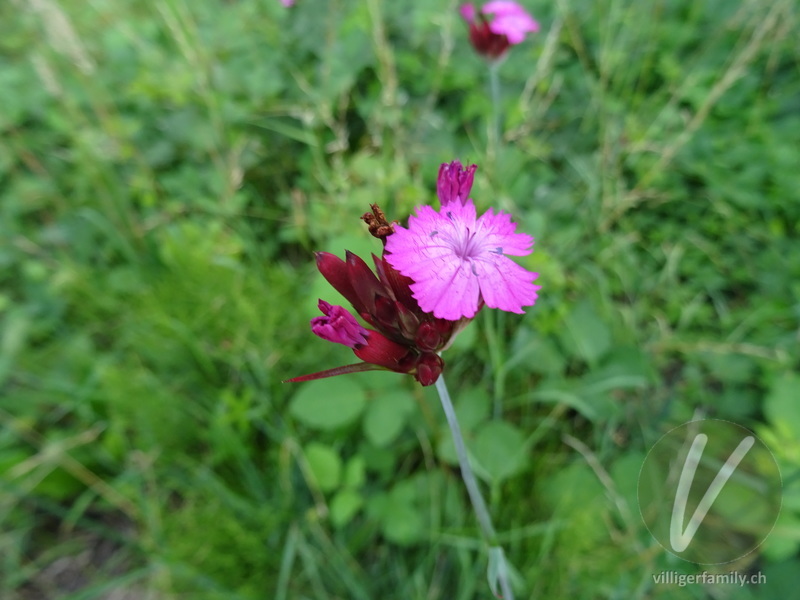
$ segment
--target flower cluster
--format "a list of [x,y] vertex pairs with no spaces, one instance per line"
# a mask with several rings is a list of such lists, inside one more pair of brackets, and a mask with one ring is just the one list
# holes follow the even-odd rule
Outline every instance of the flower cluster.
[[539,25],[525,10],[522,6],[512,0],[494,0],[487,3],[478,11],[469,3],[462,5],[460,9],[461,16],[466,20],[469,25],[470,41],[477,52],[491,60],[496,60],[503,56],[509,47],[520,43],[524,40],[527,33],[536,33],[539,29]]
[[515,231],[516,226],[507,214],[490,210],[478,218],[470,194],[476,165],[465,169],[458,160],[441,166],[436,188],[442,207],[437,211],[429,206],[419,207],[406,228],[388,221],[377,204],[363,218],[373,235],[385,243],[382,257],[373,256],[374,273],[363,259],[348,251],[344,260],[325,252],[316,252],[318,269],[328,282],[348,300],[356,312],[372,329],[363,327],[347,309],[318,300],[322,315],[311,320],[312,331],[323,339],[348,346],[363,362],[295,378],[288,381],[302,381],[367,370],[382,369],[411,374],[423,385],[434,384],[445,366],[439,354],[483,306],[519,313],[523,312],[522,307],[534,305],[539,287],[533,283],[538,274],[527,271],[510,259],[507,255],[527,255],[532,251],[533,237]]

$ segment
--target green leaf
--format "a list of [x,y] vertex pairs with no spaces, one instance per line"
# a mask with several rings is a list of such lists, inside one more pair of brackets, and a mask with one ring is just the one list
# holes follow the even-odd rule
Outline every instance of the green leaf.
[[424,534],[424,530],[423,521],[419,510],[413,506],[408,504],[390,504],[391,508],[385,513],[383,523],[383,532],[387,539],[395,543],[403,545],[413,543],[420,540]]
[[407,417],[413,408],[412,400],[408,394],[403,392],[383,393],[369,404],[363,423],[364,434],[371,443],[379,447],[385,447],[395,440],[405,425]]
[[527,464],[527,459],[524,436],[517,428],[503,421],[492,421],[483,426],[478,432],[473,447],[476,459],[495,483],[501,481],[523,470]]
[[340,377],[313,381],[305,384],[302,388],[292,399],[290,406],[290,413],[302,423],[313,428],[323,430],[333,430],[353,422],[362,412],[366,402],[364,390],[351,379]]
[[331,491],[339,486],[341,479],[342,464],[338,453],[328,446],[315,442],[311,442],[304,449],[304,454],[310,470],[320,490],[324,492]]
[[461,428],[464,433],[474,430],[477,426],[488,418],[491,410],[491,400],[486,390],[480,387],[473,387],[460,394],[455,403],[455,410]]
[[347,462],[344,469],[343,486],[354,489],[363,486],[365,479],[365,475],[366,461],[361,455],[356,455]]
[[788,374],[775,380],[772,385],[770,392],[765,401],[764,410],[768,420],[777,428],[786,427],[795,438],[800,438],[800,393],[800,377],[794,374]]
[[487,571],[487,578],[490,589],[496,598],[502,598],[502,586],[500,582],[508,579],[508,571],[507,564],[502,547],[494,546],[489,548],[489,557]]
[[3,324],[3,332],[0,336],[0,385],[2,385],[7,376],[10,374],[16,355],[20,352],[24,345],[29,332],[30,319],[21,308],[9,312],[5,317]]
[[341,489],[333,498],[330,505],[330,514],[332,522],[336,527],[340,528],[349,523],[362,507],[364,500],[360,493],[351,489]]
[[594,363],[608,351],[611,345],[611,333],[605,322],[597,313],[592,305],[585,301],[577,305],[568,316],[565,321],[566,329],[562,337],[565,344],[573,353],[590,363]]
[[788,511],[782,511],[776,521],[775,526],[770,534],[764,542],[762,552],[771,562],[775,562],[795,556],[800,548],[800,518],[796,515]]

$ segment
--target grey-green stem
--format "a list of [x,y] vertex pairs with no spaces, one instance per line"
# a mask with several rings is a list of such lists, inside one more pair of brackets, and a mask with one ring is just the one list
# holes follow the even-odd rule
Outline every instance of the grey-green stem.
[[501,122],[500,90],[499,75],[499,66],[501,61],[491,61],[488,66],[489,75],[490,93],[492,108],[488,153],[495,160],[501,141],[501,131],[502,127]]
[[475,476],[470,463],[461,429],[443,376],[440,375],[435,384],[452,436],[463,480],[468,492],[472,506],[484,538],[490,547],[498,547],[500,558],[504,567],[500,570],[499,581],[504,600],[513,600],[513,594],[508,577],[504,556],[496,541],[496,533],[488,509],[481,493]]

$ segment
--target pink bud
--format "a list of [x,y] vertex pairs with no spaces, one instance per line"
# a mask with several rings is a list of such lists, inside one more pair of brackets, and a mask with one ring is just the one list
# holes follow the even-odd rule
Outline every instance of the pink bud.
[[452,202],[458,202],[462,205],[464,205],[469,196],[473,184],[474,176],[477,166],[473,164],[466,168],[457,159],[449,163],[443,163],[440,167],[437,182],[437,192],[441,205],[444,206]]
[[366,344],[368,331],[358,323],[354,316],[341,306],[332,305],[320,299],[318,305],[324,316],[314,317],[311,321],[312,332],[325,340],[345,345],[351,348],[361,345]]

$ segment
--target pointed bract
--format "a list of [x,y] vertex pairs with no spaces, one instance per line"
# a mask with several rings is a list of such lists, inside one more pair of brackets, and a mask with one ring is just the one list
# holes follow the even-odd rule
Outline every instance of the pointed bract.
[[409,348],[393,341],[376,331],[369,331],[367,344],[354,350],[354,354],[366,362],[378,365],[393,370],[407,371],[407,366],[414,362],[414,356],[409,357]]
[[362,306],[358,296],[350,283],[349,270],[347,263],[338,257],[329,252],[314,252],[318,269],[328,283],[333,287],[352,304],[358,313],[364,312],[364,307]]
[[381,283],[363,259],[349,251],[346,251],[346,262],[348,269],[348,275],[350,284],[355,293],[362,308],[354,303],[354,305],[362,314],[367,313],[369,316],[375,314],[375,302],[378,297],[385,297],[386,289]]
[[379,366],[364,362],[348,365],[325,370],[310,374],[295,377],[282,381],[282,383],[293,383],[304,382],[346,374],[377,370],[382,368]]

